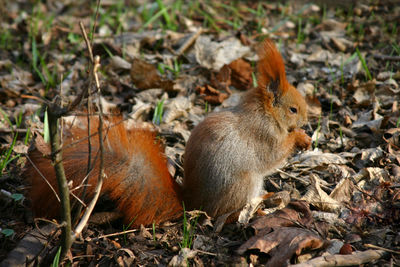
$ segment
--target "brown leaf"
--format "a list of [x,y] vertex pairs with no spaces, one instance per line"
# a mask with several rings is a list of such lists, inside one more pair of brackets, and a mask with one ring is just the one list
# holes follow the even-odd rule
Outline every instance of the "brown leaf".
[[155,66],[143,60],[139,59],[135,59],[132,65],[130,72],[131,78],[134,84],[140,89],[145,90],[145,89],[160,88],[168,92],[174,91],[174,82],[170,80],[163,80],[160,76]]
[[276,227],[271,233],[257,235],[251,238],[238,249],[238,253],[242,254],[247,251],[255,249],[268,254],[272,257],[268,262],[268,266],[286,266],[294,255],[300,255],[303,249],[320,249],[324,244],[324,240],[310,230],[300,228],[288,227]]
[[236,88],[242,90],[246,90],[250,89],[253,85],[253,81],[252,74],[253,70],[250,64],[246,61],[240,58],[236,60],[235,60],[228,65],[232,72],[231,77],[232,85]]
[[308,109],[308,114],[309,116],[314,118],[318,118],[321,116],[322,110],[321,104],[319,100],[316,96],[311,96],[307,95],[306,98],[307,105]]
[[216,78],[212,73],[211,80],[211,85],[219,90],[222,90],[226,92],[230,95],[232,93],[229,87],[231,84],[231,69],[227,66],[229,65],[224,65],[221,69],[216,76]]
[[159,75],[155,66],[143,60],[139,59],[135,59],[132,65],[130,73],[132,80],[137,87],[141,89],[145,89],[158,88],[160,83],[161,79]]
[[46,143],[43,138],[40,134],[37,134],[35,138],[34,145],[35,148],[45,156],[50,156],[51,152],[51,150],[49,144]]
[[202,87],[197,87],[196,90],[200,95],[203,95],[204,100],[212,104],[221,104],[224,100],[228,98],[228,94],[222,93],[215,89],[209,85],[206,85]]
[[303,201],[292,201],[287,207],[267,215],[259,218],[255,220],[251,223],[251,227],[257,231],[263,230],[267,227],[271,227],[271,228],[283,226],[295,226],[299,224],[302,225],[309,225],[312,220],[311,212],[307,203]]

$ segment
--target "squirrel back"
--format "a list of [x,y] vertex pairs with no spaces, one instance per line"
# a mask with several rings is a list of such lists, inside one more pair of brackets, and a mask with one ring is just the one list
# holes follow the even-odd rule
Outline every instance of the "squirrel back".
[[[104,127],[104,168],[105,176],[102,189],[102,195],[107,195],[116,205],[118,209],[123,215],[126,225],[132,222],[132,227],[136,227],[142,224],[147,225],[177,218],[182,215],[182,209],[179,186],[170,175],[167,168],[167,163],[161,145],[156,141],[154,132],[143,129],[126,130],[123,123],[112,123],[108,122],[110,127]],[[59,214],[60,204],[50,187],[45,181],[42,174],[57,192],[57,186],[54,169],[50,159],[44,157],[41,152],[36,149],[27,154],[34,165],[28,161],[24,174],[31,182],[32,187],[29,193],[32,201],[32,205],[36,216],[55,217]],[[83,180],[86,175],[88,154],[87,126],[81,127],[75,125],[64,139],[63,162],[67,179],[74,195],[80,198],[82,190]],[[99,171],[99,163],[98,154],[99,146],[98,135],[91,137],[92,156],[96,163],[88,178],[87,195],[86,199],[90,198],[93,194]],[[97,130],[98,119],[92,119],[91,129]],[[81,140],[77,145],[71,143]]]

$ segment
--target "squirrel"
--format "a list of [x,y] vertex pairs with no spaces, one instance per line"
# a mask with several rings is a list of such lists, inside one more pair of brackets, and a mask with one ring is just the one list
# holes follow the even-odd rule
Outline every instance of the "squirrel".
[[[143,129],[127,130],[121,122],[105,130],[104,152],[104,169],[106,176],[104,180],[101,194],[105,195],[115,203],[117,209],[123,214],[125,222],[135,227],[177,219],[182,216],[184,202],[185,209],[200,209],[215,217],[240,210],[253,198],[262,194],[264,177],[270,174],[284,163],[288,156],[297,149],[306,149],[310,147],[311,139],[301,128],[307,121],[307,105],[302,95],[287,81],[283,59],[273,42],[267,38],[261,45],[258,51],[258,86],[245,93],[237,106],[227,110],[210,114],[194,128],[186,145],[183,164],[184,174],[182,186],[168,172],[167,161],[160,143],[153,132]],[[36,149],[28,153],[29,160],[24,175],[31,183],[30,196],[35,216],[56,217],[60,206],[49,184],[57,190],[54,168],[49,159]],[[73,187],[80,185],[86,175],[88,153],[87,148],[87,128],[74,126],[63,140],[63,162],[67,179],[73,183]],[[98,160],[89,175],[86,195],[90,197],[93,193],[99,170]],[[98,138],[91,138],[92,159],[96,156],[99,146]],[[72,145],[73,142],[85,138],[77,145]],[[81,187],[73,195],[80,196]]]

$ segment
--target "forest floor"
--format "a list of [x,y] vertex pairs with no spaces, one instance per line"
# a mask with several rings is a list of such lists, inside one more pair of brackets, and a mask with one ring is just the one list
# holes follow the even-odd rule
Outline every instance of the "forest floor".
[[[267,216],[244,218],[242,223],[224,225],[200,212],[188,212],[183,219],[166,224],[131,230],[119,220],[101,224],[97,218],[103,216],[104,207],[99,206],[81,237],[75,242],[62,264],[72,266],[93,266],[168,265],[177,266],[256,265],[283,266],[294,264],[328,265],[400,266],[400,87],[400,6],[393,1],[317,1],[315,5],[304,1],[275,2],[255,1],[143,1],[103,0],[98,11],[96,1],[0,1],[0,172],[0,261],[3,266],[23,264],[27,258],[34,262],[41,249],[40,242],[27,242],[40,239],[47,245],[41,256],[57,248],[61,232],[48,225],[58,225],[33,218],[28,195],[30,182],[21,177],[32,135],[45,135],[43,100],[62,99],[62,103],[71,103],[89,83],[90,57],[79,25],[80,21],[93,40],[93,54],[101,56],[99,74],[102,101],[106,112],[118,109],[126,119],[156,130],[166,146],[166,154],[173,164],[171,170],[177,179],[182,179],[182,157],[190,132],[208,113],[236,105],[244,92],[256,85],[257,44],[265,38],[273,39],[284,59],[288,80],[307,98],[309,121],[304,129],[313,139],[312,149],[293,155],[284,167],[265,179],[265,190],[275,193],[263,203]],[[78,106],[72,113],[84,112],[85,106]],[[21,255],[15,249],[26,249]]]

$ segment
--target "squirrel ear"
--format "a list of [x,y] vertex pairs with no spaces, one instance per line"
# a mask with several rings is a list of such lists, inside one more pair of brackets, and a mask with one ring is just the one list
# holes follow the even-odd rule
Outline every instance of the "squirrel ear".
[[270,80],[266,87],[261,87],[273,93],[275,101],[277,101],[282,93],[280,89],[280,79],[278,78],[275,80]]
[[285,69],[283,60],[281,56],[274,43],[269,39],[265,39],[262,43],[258,50],[259,61],[258,64],[258,87],[263,90],[267,90],[272,93],[276,99],[286,91],[289,89],[289,85],[286,79]]

